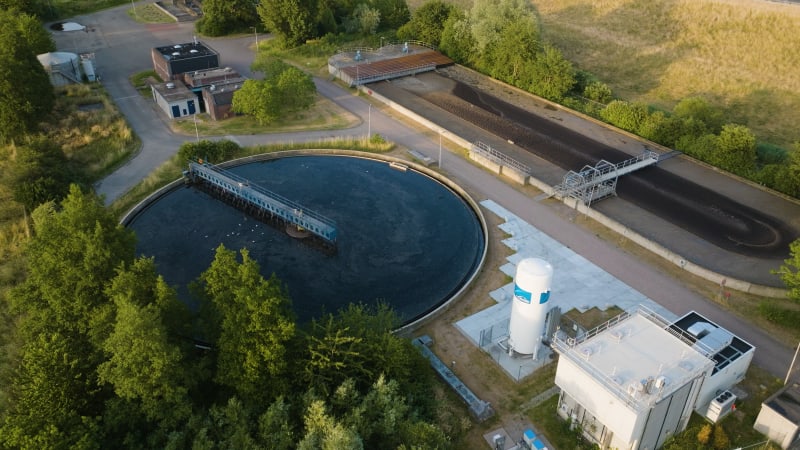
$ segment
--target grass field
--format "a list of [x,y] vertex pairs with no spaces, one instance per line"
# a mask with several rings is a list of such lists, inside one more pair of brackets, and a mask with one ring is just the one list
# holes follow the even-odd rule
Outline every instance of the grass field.
[[800,139],[796,124],[800,118],[800,77],[796,70],[800,62],[800,6],[754,0],[651,0],[644,2],[625,0],[533,0],[542,21],[544,37],[555,44],[578,68],[591,72],[611,86],[617,96],[627,100],[639,101],[669,109],[682,98],[700,95],[725,109],[729,120],[748,125],[761,140],[784,146]]
[[[557,47],[578,68],[592,73],[611,87],[618,98],[646,103],[669,111],[680,99],[690,96],[701,96],[725,110],[728,121],[745,124],[755,132],[759,140],[785,147],[800,140],[796,124],[800,119],[800,76],[796,70],[800,65],[800,5],[753,0],[531,0],[541,20],[543,38]],[[450,0],[452,4],[468,10],[472,4],[472,0]],[[423,4],[425,0],[409,0],[412,10]]]

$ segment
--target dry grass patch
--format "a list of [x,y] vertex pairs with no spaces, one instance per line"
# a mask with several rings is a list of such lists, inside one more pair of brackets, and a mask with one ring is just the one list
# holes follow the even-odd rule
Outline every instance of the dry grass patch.
[[747,124],[763,140],[786,146],[799,138],[795,125],[800,117],[800,78],[795,70],[800,63],[800,9],[793,5],[750,0],[733,1],[717,0],[656,0],[645,2],[625,0],[533,0],[542,20],[544,37],[557,45],[576,66],[593,73],[610,85],[619,97],[670,109],[683,97],[701,95],[727,111],[729,120]]

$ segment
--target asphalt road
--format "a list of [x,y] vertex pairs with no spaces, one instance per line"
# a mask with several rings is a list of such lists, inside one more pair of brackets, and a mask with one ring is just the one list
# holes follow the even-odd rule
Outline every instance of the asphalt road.
[[[677,314],[696,310],[756,346],[754,362],[779,377],[784,378],[794,351],[775,340],[769,335],[686,288],[683,283],[636,259],[562,216],[549,207],[525,195],[513,187],[445,149],[441,163],[446,174],[476,194],[476,200],[492,199],[640,292]],[[127,5],[86,16],[78,17],[73,20],[89,27],[89,32],[58,33],[54,36],[60,51],[95,51],[97,71],[104,85],[142,142],[141,152],[128,163],[99,183],[95,188],[109,203],[123,194],[175,153],[182,142],[192,140],[195,136],[181,136],[170,133],[163,117],[149,100],[141,98],[127,80],[130,75],[152,67],[149,56],[151,47],[192,41],[193,23],[146,26],[131,21],[126,15]],[[326,80],[316,79],[316,83],[320,93],[345,109],[363,118],[370,117],[371,130],[403,146],[415,149],[435,159],[439,158],[439,140],[426,137],[417,130],[373,108],[370,114],[367,102]],[[220,53],[222,65],[231,67],[245,75],[251,75],[249,65],[253,57],[253,36],[231,39],[203,39]],[[249,145],[277,142],[314,140],[326,136],[365,136],[368,124],[362,123],[356,127],[345,130],[228,137],[244,145]]]

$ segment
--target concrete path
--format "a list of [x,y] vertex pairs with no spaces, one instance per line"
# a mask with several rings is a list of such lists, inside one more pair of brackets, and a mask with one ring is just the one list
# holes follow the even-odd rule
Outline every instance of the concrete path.
[[[791,360],[793,350],[778,342],[766,333],[689,290],[682,282],[637,259],[608,243],[546,206],[445,148],[441,163],[446,174],[477,196],[478,201],[492,199],[511,212],[643,294],[678,315],[694,309],[757,346],[754,362],[782,379]],[[142,142],[142,148],[137,157],[97,184],[97,190],[109,203],[124,193],[175,153],[182,142],[195,137],[173,135],[150,102],[137,94],[127,80],[130,75],[150,68],[149,52],[151,47],[191,41],[193,23],[146,26],[133,22],[125,14],[128,5],[73,19],[93,30],[87,33],[54,36],[60,50],[95,51],[98,71],[103,83]],[[331,99],[340,106],[364,119],[370,116],[371,130],[405,147],[416,150],[434,159],[439,159],[439,140],[422,134],[418,130],[388,116],[349,92],[325,80],[317,79],[316,84],[321,94]],[[203,39],[221,53],[222,64],[250,76],[249,65],[252,57],[253,36],[231,39]],[[357,127],[345,130],[234,137],[242,146],[272,142],[305,141],[334,136],[366,136],[367,123],[363,123]]]

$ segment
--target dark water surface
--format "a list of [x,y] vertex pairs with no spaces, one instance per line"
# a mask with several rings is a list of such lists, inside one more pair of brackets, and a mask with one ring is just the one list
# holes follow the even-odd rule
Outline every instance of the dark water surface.
[[375,303],[381,299],[390,305],[408,322],[433,309],[461,287],[477,267],[485,245],[479,220],[466,202],[451,190],[431,178],[411,170],[403,172],[390,168],[387,162],[342,156],[301,156],[247,164],[227,169],[335,221],[338,227],[337,253],[327,255],[290,237],[284,232],[260,222],[194,188],[181,187],[161,197],[127,224],[138,236],[137,254],[155,257],[158,269],[168,283],[177,287],[182,298],[188,299],[187,285],[211,264],[216,247],[221,243],[230,249],[248,248],[252,258],[258,261],[266,278],[274,272],[287,287],[299,320],[305,322],[325,312],[334,312],[351,302]]

